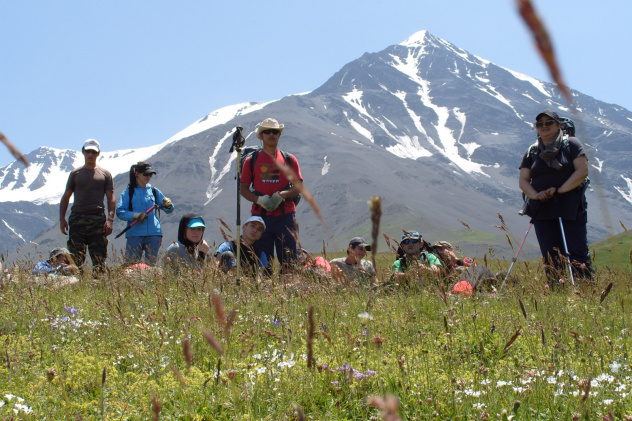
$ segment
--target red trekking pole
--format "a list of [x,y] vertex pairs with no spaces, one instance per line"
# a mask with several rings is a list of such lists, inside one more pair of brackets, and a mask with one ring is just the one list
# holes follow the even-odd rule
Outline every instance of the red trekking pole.
[[[134,221],[122,231],[117,235],[116,234],[115,238],[118,238],[128,231],[130,229],[140,221],[136,220]],[[150,213],[159,206],[155,204],[146,211],[144,213],[148,215]]]

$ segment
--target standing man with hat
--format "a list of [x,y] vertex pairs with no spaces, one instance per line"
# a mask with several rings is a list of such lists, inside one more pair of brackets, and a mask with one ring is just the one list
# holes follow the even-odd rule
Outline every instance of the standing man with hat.
[[[112,232],[116,202],[114,196],[113,180],[110,172],[96,164],[100,153],[100,147],[99,142],[93,139],[89,139],[84,142],[82,150],[84,157],[84,165],[72,171],[69,176],[65,190],[60,203],[60,229],[64,235],[69,234],[68,247],[77,266],[81,267],[85,260],[87,247],[96,273],[105,273],[105,262],[107,258],[107,238]],[[74,193],[74,201],[68,222],[65,220],[70,198]],[[105,215],[104,196],[107,198],[108,216]]]
[[[287,271],[297,259],[296,226],[295,216],[296,206],[293,198],[299,195],[299,189],[292,184],[284,172],[279,168],[279,164],[288,165],[299,180],[303,180],[297,159],[292,155],[278,149],[278,142],[284,128],[284,124],[279,124],[277,120],[268,117],[258,127],[257,136],[262,142],[262,149],[246,158],[243,165],[240,182],[240,194],[247,200],[253,203],[251,211],[252,215],[261,217],[266,227],[265,232],[255,245],[265,253],[270,266],[273,259],[275,249],[283,271]],[[254,158],[254,165],[250,163]]]

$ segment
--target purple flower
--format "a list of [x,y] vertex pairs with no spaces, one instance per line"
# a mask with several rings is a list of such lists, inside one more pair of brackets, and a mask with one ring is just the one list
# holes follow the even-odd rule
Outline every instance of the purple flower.
[[368,335],[369,332],[368,329],[363,329],[362,332],[363,335]]
[[336,386],[340,383],[337,381],[333,381],[330,383],[334,386]]
[[367,376],[372,376],[376,374],[376,371],[371,370],[367,370]]
[[365,378],[369,376],[360,372],[356,371],[353,375],[356,379],[360,380]]
[[274,322],[275,327],[279,327],[280,323],[281,322],[277,319],[275,319]]
[[64,306],[65,311],[69,312],[73,316],[77,314],[78,311],[79,310],[73,307]]
[[61,319],[62,322],[66,322],[70,320],[70,319],[67,315],[63,315]]
[[346,363],[342,366],[337,368],[338,371],[353,371],[353,368],[347,363]]

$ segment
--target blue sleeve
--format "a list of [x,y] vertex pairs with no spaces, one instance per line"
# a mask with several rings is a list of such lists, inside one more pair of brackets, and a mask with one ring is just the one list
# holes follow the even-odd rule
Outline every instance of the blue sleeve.
[[130,199],[129,194],[129,189],[127,186],[121,194],[116,210],[116,214],[118,218],[125,221],[129,221],[133,220],[133,216],[134,212],[129,210]]
[[162,210],[166,213],[169,214],[173,212],[175,208],[175,205],[172,201],[172,207],[169,209],[165,209],[162,205],[162,201],[165,196],[164,195],[158,188],[154,188],[156,189],[156,194],[158,202],[157,204],[161,210]]
[[265,252],[261,252],[261,254],[259,257],[259,267],[266,268],[267,268],[268,264],[268,261],[267,256]]
[[221,243],[217,250],[214,254],[215,257],[217,257],[217,255],[231,250],[230,244],[227,242]]

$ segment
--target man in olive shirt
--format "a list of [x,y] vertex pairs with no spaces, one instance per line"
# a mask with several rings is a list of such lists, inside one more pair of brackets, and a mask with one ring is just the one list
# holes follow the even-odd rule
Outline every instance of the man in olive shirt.
[[[112,233],[116,202],[114,197],[113,180],[110,172],[98,166],[97,161],[100,151],[100,144],[95,139],[89,139],[84,142],[82,150],[85,165],[70,172],[64,195],[63,194],[60,204],[60,227],[63,234],[69,234],[68,246],[77,267],[81,267],[85,260],[87,247],[96,273],[105,273],[105,262],[107,258],[107,236]],[[65,220],[70,198],[74,193],[74,201],[68,222]],[[106,219],[103,196],[107,197],[108,215]]]

